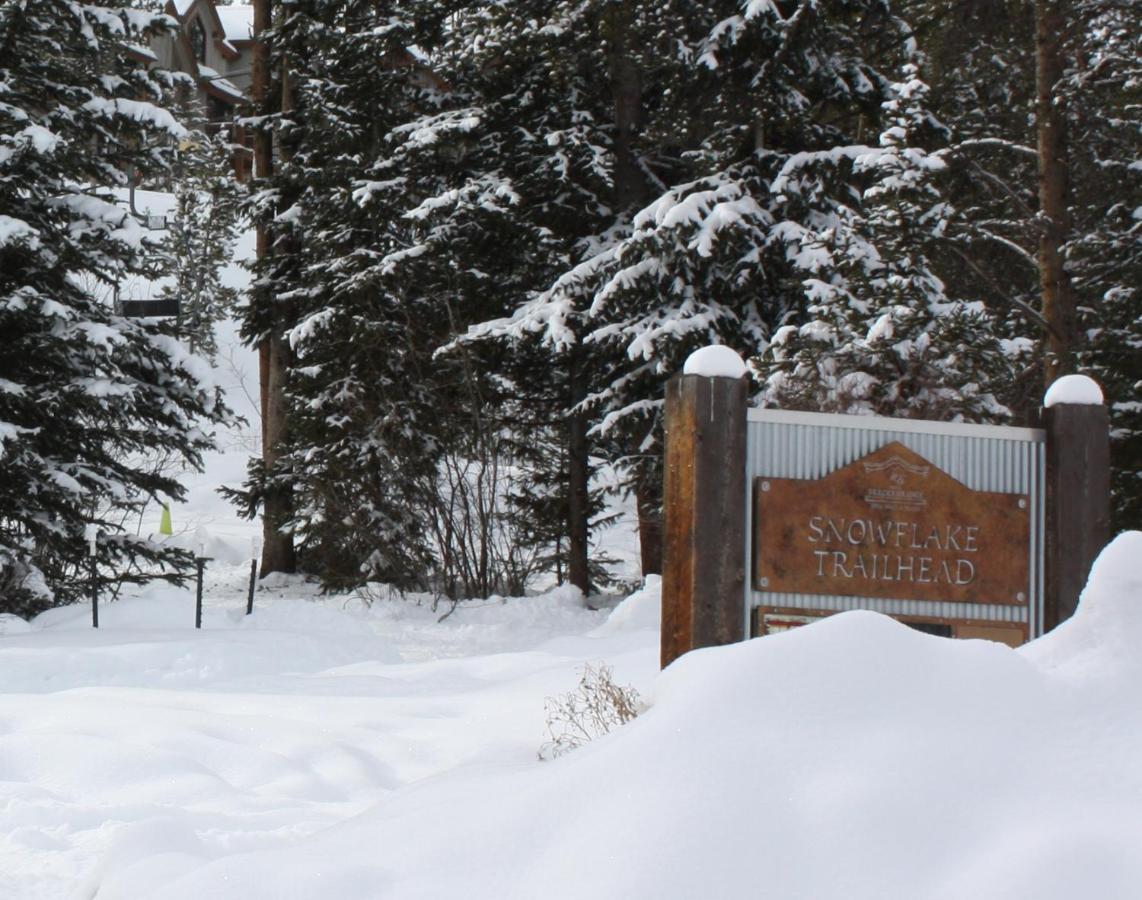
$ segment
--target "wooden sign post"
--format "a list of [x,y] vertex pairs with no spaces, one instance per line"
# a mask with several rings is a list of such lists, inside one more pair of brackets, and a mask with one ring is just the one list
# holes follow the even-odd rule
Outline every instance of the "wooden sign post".
[[745,578],[746,480],[745,470],[747,379],[685,374],[672,379],[667,386],[664,514],[663,618],[661,640],[661,663],[663,667],[691,649],[741,641],[745,636],[743,597]]
[[1045,625],[1048,630],[1073,615],[1095,559],[1110,539],[1109,482],[1109,423],[1107,408],[1101,405],[1064,403],[1043,409],[1043,425],[1047,432],[1047,489]]

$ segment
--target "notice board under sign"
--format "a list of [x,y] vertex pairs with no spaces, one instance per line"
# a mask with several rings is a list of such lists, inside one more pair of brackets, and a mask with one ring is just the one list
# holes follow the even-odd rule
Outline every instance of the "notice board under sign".
[[1030,514],[1026,495],[971,490],[905,445],[894,441],[819,479],[754,478],[754,590],[771,592],[999,604],[1026,604],[1029,579]]

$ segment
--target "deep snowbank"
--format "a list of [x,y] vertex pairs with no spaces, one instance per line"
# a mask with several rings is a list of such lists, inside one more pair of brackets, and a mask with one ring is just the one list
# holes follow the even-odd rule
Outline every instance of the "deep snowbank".
[[[305,838],[250,852],[206,850],[193,828],[148,833],[139,849],[107,861],[98,898],[441,898],[636,898],[775,897],[783,900],[1023,898],[1043,900],[1138,898],[1142,877],[1142,667],[1133,651],[1142,641],[1142,533],[1122,535],[1101,557],[1075,620],[1048,638],[1020,651],[981,641],[958,642],[922,635],[874,613],[848,613],[788,634],[684,656],[657,680],[653,709],[620,731],[553,763],[531,763],[486,743],[475,764],[443,768],[426,780],[407,779],[368,810]],[[537,660],[524,657],[512,665],[523,676]],[[473,718],[472,746],[488,738]],[[633,613],[619,607],[615,629]]]

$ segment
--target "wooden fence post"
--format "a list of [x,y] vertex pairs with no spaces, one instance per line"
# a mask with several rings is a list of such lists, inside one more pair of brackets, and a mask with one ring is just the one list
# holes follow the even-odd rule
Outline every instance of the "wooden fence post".
[[748,389],[746,378],[683,374],[668,382],[665,407],[664,540],[662,607],[661,663],[663,667],[691,649],[745,640],[744,589],[745,585],[746,445],[746,412]]
[[1073,614],[1095,558],[1109,541],[1109,425],[1107,408],[1101,404],[1057,402],[1051,405],[1049,393],[1041,422],[1047,433],[1046,495],[1045,630],[1053,628]]

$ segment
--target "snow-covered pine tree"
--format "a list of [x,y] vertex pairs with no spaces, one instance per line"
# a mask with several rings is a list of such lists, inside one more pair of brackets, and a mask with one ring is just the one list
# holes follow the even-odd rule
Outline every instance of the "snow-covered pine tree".
[[60,0],[0,5],[0,353],[0,610],[29,614],[51,604],[70,602],[87,592],[85,529],[98,526],[100,577],[130,581],[178,575],[190,557],[134,536],[128,530],[144,505],[158,494],[178,498],[184,491],[174,479],[146,461],[164,455],[195,466],[211,442],[203,426],[227,416],[216,391],[206,385],[204,367],[162,327],[117,316],[111,304],[112,288],[127,274],[142,271],[147,233],[110,190],[127,186],[128,171],[145,175],[165,168],[175,141],[186,133],[157,103],[167,85],[129,59],[128,45],[143,42],[142,29],[162,26],[153,15]]
[[[806,302],[801,282],[816,271],[818,234],[838,223],[853,189],[837,176],[845,167],[813,164],[864,152],[858,141],[873,130],[889,81],[874,64],[882,45],[900,44],[906,29],[883,2],[727,2],[672,2],[640,6],[633,25],[639,38],[636,60],[653,78],[641,97],[640,155],[650,183],[658,182],[658,200],[600,234],[575,264],[515,313],[510,326],[519,333],[535,332],[556,355],[578,345],[588,351],[598,374],[582,406],[592,411],[593,433],[617,461],[630,461],[633,478],[651,484],[660,452],[658,420],[664,383],[691,348],[720,340],[752,356],[777,326],[800,315]],[[771,191],[771,182],[784,177],[788,190]]]
[[177,158],[171,175],[177,203],[168,226],[165,248],[167,283],[159,297],[177,298],[180,304],[178,323],[179,334],[193,352],[213,361],[217,351],[214,325],[232,313],[237,300],[237,291],[223,283],[222,271],[231,261],[240,223],[240,192],[232,167],[233,148],[225,128],[208,133],[204,121],[192,120],[193,129],[188,136],[179,141]]
[[938,249],[954,208],[943,197],[934,179],[947,167],[938,153],[928,153],[921,144],[925,137],[943,137],[924,105],[927,89],[910,63],[901,82],[892,85],[880,145],[852,158],[851,184],[867,179],[863,192],[850,206],[837,209],[837,224],[821,235],[816,247],[821,275],[806,279],[807,321],[779,328],[758,365],[766,373],[764,397],[766,404],[789,408],[947,420],[1002,421],[1012,414],[998,399],[1009,387],[1022,357],[1029,355],[1031,341],[1002,340],[997,320],[982,302],[963,299],[949,289],[933,271],[930,255]]
[[561,503],[567,524],[569,580],[582,587],[588,583],[586,551],[595,502],[589,489],[589,456],[609,458],[634,473],[623,488],[633,488],[638,500],[644,572],[657,572],[660,565],[660,525],[657,514],[658,473],[654,455],[628,452],[646,436],[646,422],[636,424],[643,434],[623,443],[590,432],[599,415],[591,400],[620,373],[614,358],[584,340],[591,327],[582,305],[533,302],[565,271],[608,246],[626,230],[631,216],[662,189],[680,165],[673,146],[661,149],[648,139],[646,104],[668,87],[658,81],[659,59],[651,41],[660,30],[657,5],[628,2],[530,2],[509,10],[489,3],[471,46],[476,80],[499,148],[488,162],[511,174],[520,200],[509,212],[531,237],[511,280],[518,287],[503,298],[511,316],[477,325],[469,336],[481,342],[499,342],[511,349],[506,360],[526,360],[511,377],[524,416],[537,415],[548,423],[566,422],[565,435],[552,436],[566,447],[567,469]]
[[[285,326],[295,359],[288,373],[289,436],[273,472],[254,471],[250,501],[282,481],[292,489],[295,509],[286,525],[297,537],[303,565],[334,587],[380,578],[403,586],[424,586],[430,529],[418,494],[435,469],[437,432],[450,421],[437,402],[431,349],[448,324],[436,308],[419,308],[383,282],[389,258],[409,248],[409,231],[399,217],[416,195],[395,189],[402,206],[369,202],[368,175],[391,130],[442,104],[442,85],[410,48],[429,53],[437,43],[446,11],[437,4],[418,2],[379,5],[361,0],[285,0],[270,38],[276,71],[286,72],[290,99],[276,121],[278,154],[273,175],[253,199],[255,219],[272,206],[272,254],[262,264],[258,281],[270,287],[273,309],[263,309],[256,293],[247,309],[245,332],[257,340],[271,327]],[[412,185],[412,174],[392,169],[382,179]]]
[[[929,0],[902,0],[903,14],[914,26],[918,52],[931,90],[925,104],[947,131],[939,157],[947,164],[937,178],[941,194],[954,200],[939,242],[929,245],[929,259],[935,272],[956,296],[981,298],[997,321],[1003,337],[1041,334],[1038,274],[1034,253],[1036,234],[1036,153],[1029,114],[1034,101],[1034,19],[1031,4],[1015,0],[983,4],[970,0],[933,3]],[[1042,394],[1042,367],[1034,356],[1016,376],[1002,400],[1021,420],[1028,421]]]
[[1142,528],[1142,357],[1142,8],[1136,4],[1098,4],[1080,21],[1074,63],[1061,88],[1070,111],[1069,129],[1073,235],[1065,249],[1073,290],[1077,293],[1079,321],[1086,345],[1078,355],[1078,365],[1102,383],[1110,411],[1112,431],[1113,526],[1121,530]]
[[[592,91],[599,13],[607,4],[594,4],[587,19],[574,4],[467,4],[444,25],[440,5],[408,3],[378,13],[374,3],[287,3],[276,35],[276,53],[289,61],[295,104],[280,129],[287,148],[275,176],[277,251],[270,274],[279,300],[292,306],[291,447],[274,477],[288,480],[299,498],[294,523],[308,562],[335,585],[379,577],[410,585],[432,570],[427,539],[436,544],[437,584],[451,592],[456,570],[446,558],[456,550],[453,481],[483,483],[508,468],[513,475],[478,503],[517,494],[516,511],[487,526],[503,509],[473,508],[480,529],[504,527],[556,545],[534,553],[568,552],[560,528],[524,525],[523,506],[563,510],[562,519],[586,523],[586,446],[578,449],[580,518],[568,513],[574,491],[542,498],[519,487],[521,471],[533,466],[570,471],[576,384],[593,369],[564,357],[553,366],[520,343],[509,355],[498,341],[455,344],[443,355],[436,350],[465,333],[469,324],[503,316],[553,279],[612,214],[600,189],[608,187],[609,165],[597,119],[609,120],[608,97]],[[459,575],[465,589],[498,590],[478,551],[475,576]],[[575,581],[586,588],[586,524],[577,537],[581,574]]]
[[[524,306],[569,267],[607,241],[606,235],[649,194],[654,175],[647,169],[639,145],[643,76],[637,54],[640,3],[544,1],[505,7],[493,3],[481,7],[462,51],[470,76],[464,80],[478,95],[482,119],[479,167],[508,177],[517,200],[505,209],[504,225],[515,235],[499,298],[501,315]],[[565,459],[560,471],[533,471],[533,481],[550,486],[544,495],[520,500],[531,509],[561,510],[561,522],[540,526],[565,544],[566,578],[587,591],[597,570],[588,563],[589,531],[596,526],[597,501],[591,486],[591,456],[606,454],[588,434],[593,414],[585,401],[609,379],[610,364],[580,339],[586,320],[570,307],[546,319],[511,317],[480,323],[468,336],[480,343],[499,343],[508,349],[500,373],[511,385],[511,415],[546,436],[549,460]],[[455,221],[472,220],[477,208],[458,206],[448,212]],[[524,441],[520,457],[535,461]]]

